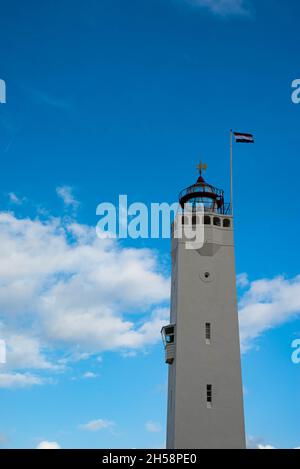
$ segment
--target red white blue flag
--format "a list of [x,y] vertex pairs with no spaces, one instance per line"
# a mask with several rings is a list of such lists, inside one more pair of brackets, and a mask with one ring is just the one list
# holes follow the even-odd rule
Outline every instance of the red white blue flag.
[[254,138],[253,134],[247,133],[242,133],[234,132],[235,139],[236,143],[254,143]]

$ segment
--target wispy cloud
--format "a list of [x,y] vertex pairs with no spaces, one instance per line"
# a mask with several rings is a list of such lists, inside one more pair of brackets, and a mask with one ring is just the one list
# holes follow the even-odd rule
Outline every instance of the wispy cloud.
[[183,0],[195,6],[200,7],[205,7],[215,14],[224,16],[231,15],[249,15],[250,12],[249,8],[249,4],[247,0]]
[[21,205],[28,200],[24,197],[21,197],[17,195],[13,192],[9,192],[7,195],[9,199],[9,201],[13,204],[17,205]]
[[147,431],[151,433],[158,433],[162,431],[162,428],[160,423],[152,421],[147,421],[145,425]]
[[236,279],[237,287],[244,288],[248,286],[249,284],[248,274],[246,273],[240,273],[242,274],[238,274]]
[[32,374],[18,373],[0,373],[0,388],[21,388],[30,387],[34,385],[39,385],[43,384],[43,380],[40,378],[36,376],[30,375]]
[[5,104],[6,102],[6,84],[4,80],[2,79],[0,79],[0,104]]
[[105,429],[113,428],[115,425],[115,423],[109,420],[99,419],[95,420],[93,420],[87,423],[79,425],[79,429],[89,431],[93,432]]
[[258,448],[256,449],[267,450],[275,449],[275,447],[271,446],[273,445],[265,444],[266,445],[262,444],[260,444],[256,447]]
[[86,372],[85,372],[82,377],[85,379],[93,379],[99,376],[95,373],[90,371]]
[[66,207],[70,207],[74,209],[78,208],[79,204],[79,201],[75,198],[72,187],[64,185],[65,186],[60,186],[56,188],[56,192],[58,196],[62,199],[64,204]]
[[33,99],[35,101],[57,109],[66,110],[70,108],[70,102],[63,97],[59,97],[54,93],[50,91],[41,90],[36,88],[28,87],[24,87],[25,90]]
[[266,443],[264,439],[260,437],[247,436],[246,441],[247,449],[273,449],[275,448],[271,445]]
[[46,359],[42,352],[42,345],[40,339],[37,338],[23,332],[17,332],[19,333],[2,328],[2,335],[5,336],[6,349],[6,353],[8,364],[7,363],[9,369],[17,368],[18,369],[34,369],[32,368],[43,370],[59,370],[63,368],[62,366],[52,364]]

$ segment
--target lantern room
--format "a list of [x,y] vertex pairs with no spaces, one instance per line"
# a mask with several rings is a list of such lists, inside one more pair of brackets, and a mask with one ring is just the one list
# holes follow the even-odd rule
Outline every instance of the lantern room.
[[204,206],[203,207],[205,212],[213,212],[221,214],[230,214],[230,204],[225,204],[224,199],[224,191],[213,186],[207,183],[204,178],[202,174],[203,170],[207,170],[207,164],[200,163],[197,167],[199,171],[199,176],[196,183],[183,190],[179,195],[179,201],[183,210],[186,205],[189,205],[195,212],[200,205]]

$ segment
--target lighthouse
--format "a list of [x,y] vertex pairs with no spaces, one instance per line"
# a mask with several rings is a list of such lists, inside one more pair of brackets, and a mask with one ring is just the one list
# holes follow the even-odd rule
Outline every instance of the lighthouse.
[[[173,229],[171,246],[172,264],[171,305],[170,324],[162,328],[162,336],[165,348],[165,360],[168,366],[167,449],[245,449],[245,436],[238,317],[237,310],[233,217],[230,204],[224,202],[224,192],[205,181],[202,173],[207,166],[201,163],[198,167],[200,173],[196,183],[181,192],[178,199],[183,212],[177,214],[182,224],[203,224],[203,243],[193,249],[188,249],[185,237],[175,237]],[[187,215],[185,209],[188,205],[191,209]]]

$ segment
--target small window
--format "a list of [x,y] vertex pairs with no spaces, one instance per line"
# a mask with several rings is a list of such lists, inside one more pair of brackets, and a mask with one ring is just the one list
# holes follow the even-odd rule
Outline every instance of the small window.
[[224,219],[223,222],[223,227],[228,228],[230,228],[231,224],[230,220],[228,219]]
[[206,344],[210,344],[211,342],[211,323],[205,323],[205,336]]
[[219,217],[214,217],[213,220],[213,224],[216,226],[221,226],[221,221]]
[[204,225],[209,225],[211,224],[211,220],[210,216],[206,215],[204,217]]
[[192,218],[192,225],[196,225],[199,224],[199,217],[195,215],[193,215]]
[[162,338],[165,350],[165,362],[169,365],[173,364],[175,357],[175,325],[173,324],[169,324],[171,325],[165,326],[161,329]]
[[210,384],[207,385],[206,393],[207,407],[210,408],[212,407],[212,385]]
[[188,217],[184,216],[182,216],[182,221],[181,219],[182,225],[188,224]]
[[162,328],[161,332],[163,341],[165,346],[168,344],[173,343],[175,338],[175,327],[174,325],[170,325]]
[[173,343],[174,341],[174,326],[170,326],[165,328],[165,335],[166,343]]

